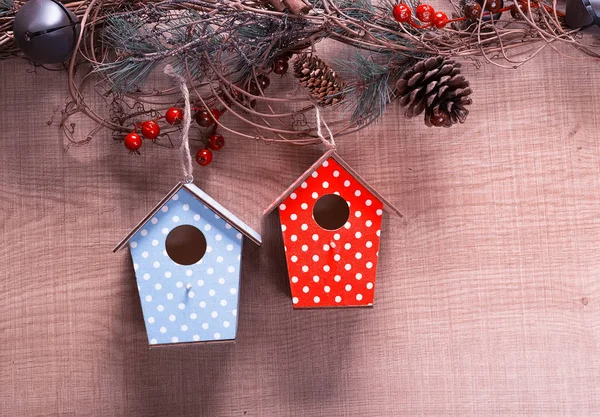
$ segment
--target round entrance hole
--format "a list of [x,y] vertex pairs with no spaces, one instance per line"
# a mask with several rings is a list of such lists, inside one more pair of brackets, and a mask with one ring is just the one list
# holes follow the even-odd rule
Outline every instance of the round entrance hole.
[[190,225],[182,225],[173,229],[167,236],[165,244],[168,256],[175,262],[181,265],[189,265],[197,263],[203,257],[206,252],[207,245],[205,235],[197,228]]
[[335,194],[328,194],[319,198],[315,204],[313,210],[313,217],[316,223],[322,228],[328,230],[336,230],[342,227],[348,220],[350,213],[349,207],[347,201],[341,197]]

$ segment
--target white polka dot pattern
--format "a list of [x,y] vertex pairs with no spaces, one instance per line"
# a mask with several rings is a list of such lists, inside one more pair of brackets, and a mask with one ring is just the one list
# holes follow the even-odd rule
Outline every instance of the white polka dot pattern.
[[[129,244],[132,258],[137,266],[135,270],[148,337],[149,344],[163,344],[234,339],[237,327],[237,314],[241,245],[241,236],[236,229],[231,227],[185,189],[180,189],[141,230],[133,236]],[[184,224],[193,225],[202,231],[207,241],[207,252],[197,264],[184,266],[177,264],[163,254],[168,233],[174,228]]]
[[[373,303],[382,209],[383,205],[374,195],[331,157],[294,192],[294,198],[288,197],[279,207],[292,295],[293,307],[300,308],[359,306],[367,306]],[[327,194],[338,194],[349,203],[350,215],[345,225],[339,229],[331,231],[323,229],[317,225],[312,216],[313,207],[320,197]]]

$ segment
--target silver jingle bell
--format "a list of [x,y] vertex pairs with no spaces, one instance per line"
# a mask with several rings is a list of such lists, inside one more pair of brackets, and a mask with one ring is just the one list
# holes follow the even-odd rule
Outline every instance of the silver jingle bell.
[[567,0],[565,14],[565,22],[571,29],[584,28],[582,29],[591,28],[596,28],[595,32],[598,32],[597,27],[600,26],[600,0]]
[[64,62],[72,54],[79,35],[80,25],[76,16],[59,2],[52,0],[30,0],[17,11],[14,19],[13,28],[14,35],[17,45],[26,56],[32,60],[42,64],[51,64]]

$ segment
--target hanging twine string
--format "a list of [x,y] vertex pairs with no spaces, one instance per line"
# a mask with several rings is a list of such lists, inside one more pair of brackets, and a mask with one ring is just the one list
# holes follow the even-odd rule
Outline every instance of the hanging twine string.
[[181,167],[185,182],[189,183],[193,183],[193,170],[192,157],[190,152],[189,137],[189,133],[191,122],[191,108],[189,92],[185,78],[175,72],[171,64],[165,66],[164,73],[174,78],[178,81],[179,85],[184,101],[184,114],[182,127],[180,135],[181,139],[180,151],[181,153]]
[[[324,119],[322,119],[319,108],[316,104],[315,108],[317,123],[317,135],[325,145],[327,148],[335,150],[336,146],[333,135],[330,129],[326,123]],[[329,141],[323,136],[321,124],[324,125],[329,135]]]

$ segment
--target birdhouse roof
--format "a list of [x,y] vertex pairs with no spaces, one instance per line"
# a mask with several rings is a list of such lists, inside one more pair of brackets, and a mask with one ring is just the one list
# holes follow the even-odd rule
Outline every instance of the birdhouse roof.
[[179,190],[183,188],[205,205],[215,213],[257,245],[261,245],[261,236],[237,217],[211,197],[193,184],[183,183],[178,183],[127,235],[113,250],[114,253],[123,248],[136,233],[164,206]]
[[291,194],[314,172],[326,161],[330,158],[332,158],[353,177],[372,193],[382,203],[385,210],[400,217],[403,217],[402,213],[371,186],[333,150],[329,150],[324,154],[296,180],[264,211],[263,215],[267,215],[277,207]]

